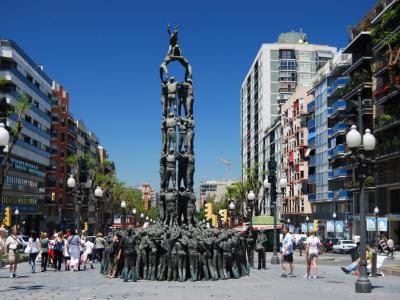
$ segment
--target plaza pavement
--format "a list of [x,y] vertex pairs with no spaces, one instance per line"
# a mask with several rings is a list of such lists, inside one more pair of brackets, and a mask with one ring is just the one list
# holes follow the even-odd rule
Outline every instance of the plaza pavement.
[[[162,299],[183,299],[187,300],[198,299],[277,299],[281,300],[292,299],[322,300],[331,299],[343,300],[348,299],[379,299],[390,300],[399,299],[400,293],[400,277],[390,276],[371,278],[373,289],[372,294],[356,294],[354,290],[355,276],[344,274],[339,267],[349,262],[348,256],[324,254],[320,262],[318,278],[308,280],[302,277],[305,273],[305,266],[304,257],[295,256],[295,278],[279,278],[280,271],[279,266],[272,266],[268,263],[268,270],[252,270],[250,276],[229,280],[192,282],[188,281],[183,283],[173,282],[140,281],[135,283],[131,282],[125,283],[118,279],[106,279],[98,273],[99,264],[95,264],[96,269],[79,272],[54,272],[51,267],[49,272],[30,274],[28,262],[21,264],[18,273],[21,277],[13,279],[8,278],[8,269],[0,269],[0,299],[25,299],[29,300],[40,299]],[[267,262],[271,256],[269,252]]]

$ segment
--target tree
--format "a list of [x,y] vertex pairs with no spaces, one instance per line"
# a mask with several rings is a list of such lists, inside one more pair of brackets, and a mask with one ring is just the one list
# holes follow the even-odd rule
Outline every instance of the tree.
[[388,48],[388,53],[387,62],[388,72],[391,85],[397,89],[400,89],[400,85],[395,78],[399,68],[400,48],[399,44],[400,36],[400,32],[395,32],[395,28],[399,25],[400,5],[398,2],[394,7],[385,12],[381,18],[379,23],[373,25],[370,31],[373,44],[377,45],[381,43],[385,44]]
[[[3,197],[3,190],[6,178],[9,171],[11,165],[10,163],[11,161],[12,151],[15,145],[19,139],[23,126],[22,122],[24,115],[30,111],[31,107],[30,97],[28,95],[18,94],[16,95],[17,105],[14,107],[10,107],[6,113],[6,117],[7,116],[17,115],[15,127],[10,130],[11,139],[11,143],[8,148],[8,152],[6,153],[5,158],[1,160],[0,177],[0,204]],[[7,85],[7,81],[3,78],[0,78],[0,89]],[[1,213],[0,217],[2,217]]]

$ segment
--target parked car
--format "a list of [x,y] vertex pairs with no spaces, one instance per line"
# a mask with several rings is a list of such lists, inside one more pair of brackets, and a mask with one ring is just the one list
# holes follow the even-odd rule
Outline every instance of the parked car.
[[340,240],[339,239],[338,244],[332,246],[332,251],[335,253],[350,253],[350,252],[352,249],[357,247],[357,243],[356,245],[352,240]]
[[20,252],[24,252],[26,247],[28,246],[29,238],[29,236],[23,235],[18,235],[17,238],[17,240],[19,244],[18,248]]
[[338,244],[339,240],[340,239],[332,238],[327,238],[329,239],[325,239],[322,241],[324,250],[326,252],[331,252],[333,250],[333,246]]

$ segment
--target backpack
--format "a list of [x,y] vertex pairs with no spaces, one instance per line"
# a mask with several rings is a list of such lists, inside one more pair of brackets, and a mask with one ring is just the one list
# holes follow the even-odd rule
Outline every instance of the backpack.
[[62,249],[63,245],[61,241],[56,241],[54,246],[53,250],[58,252],[62,252]]

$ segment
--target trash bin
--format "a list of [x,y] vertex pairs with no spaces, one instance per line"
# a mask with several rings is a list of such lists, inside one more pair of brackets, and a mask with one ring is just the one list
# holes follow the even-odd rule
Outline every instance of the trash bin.
[[359,251],[357,247],[355,247],[349,251],[350,253],[352,262],[356,261],[359,257]]

